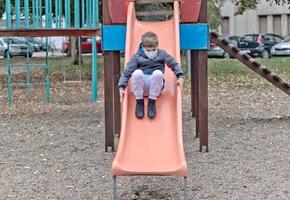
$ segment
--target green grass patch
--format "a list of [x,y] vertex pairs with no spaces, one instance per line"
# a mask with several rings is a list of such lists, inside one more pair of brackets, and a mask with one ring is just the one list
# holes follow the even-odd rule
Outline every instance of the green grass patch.
[[[209,80],[210,84],[214,84],[228,83],[234,86],[247,87],[264,87],[272,84],[269,83],[249,68],[237,60],[235,59],[209,59]],[[290,58],[274,58],[272,59],[257,59],[257,61],[264,65],[273,72],[279,75],[283,79],[290,82]]]

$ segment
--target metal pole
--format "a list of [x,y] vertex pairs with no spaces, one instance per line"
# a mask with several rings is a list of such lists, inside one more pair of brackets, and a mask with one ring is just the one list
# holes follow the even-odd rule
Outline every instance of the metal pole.
[[49,5],[48,0],[45,0],[45,27],[48,28],[49,26],[48,27],[49,21],[48,16],[49,10],[48,12],[49,8]]
[[116,176],[113,176],[113,200],[116,200],[117,198],[116,184]]
[[36,17],[35,6],[35,2],[36,4],[35,0],[32,0],[32,22],[34,30],[36,27]]
[[58,5],[58,0],[55,0],[55,17],[54,15],[55,23],[55,27],[58,28],[58,8],[59,10]]
[[90,18],[89,13],[89,1],[91,0],[86,0],[86,5],[85,3],[86,7],[86,16],[85,14],[86,18],[86,26],[89,27],[90,27],[89,20],[89,16]]
[[62,28],[63,24],[62,26],[63,22],[62,24],[63,20],[62,22],[63,19],[63,15],[62,17],[63,14],[63,11],[62,0],[59,0],[59,28]]
[[26,74],[27,90],[27,96],[29,101],[31,101],[31,91],[30,76],[30,71],[29,60],[29,56],[30,46],[28,42],[26,44],[27,48],[26,49]]
[[52,28],[52,0],[49,0],[49,28]]
[[6,59],[8,71],[8,101],[10,107],[12,104],[13,99],[12,96],[11,80],[11,68],[10,53],[10,43],[8,40],[8,48],[6,52],[6,58],[8,59]]
[[79,55],[78,53],[79,59],[79,64],[78,62],[79,68],[79,81],[81,81],[82,77],[82,72],[81,68],[82,62],[81,64],[82,55],[81,40],[82,37],[79,36],[78,39],[78,43]]
[[[92,26],[92,1],[89,0],[89,10],[88,8],[89,16],[89,24],[91,28]],[[94,1],[95,0],[93,0],[93,1]]]
[[79,0],[74,0],[74,22],[75,28],[79,28],[80,26],[80,22],[79,18],[80,20],[79,16],[80,18],[79,7]]
[[180,199],[187,200],[188,200],[187,189],[187,177],[183,177],[183,181],[181,191],[182,189],[182,198]]
[[[97,56],[96,41],[96,37],[93,37],[92,40],[92,87],[92,101],[95,102],[96,102],[98,94],[98,82],[97,65]],[[93,10],[92,8],[92,27],[95,28],[96,26],[97,19],[96,16],[96,9],[93,9],[97,6],[96,4],[96,0],[93,0],[92,4]]]
[[48,55],[48,39],[46,36],[46,64],[45,69],[46,89],[46,103],[49,103],[50,101],[50,80],[49,76],[50,74],[49,70]]
[[7,29],[11,28],[11,2],[10,0],[6,0],[5,3],[6,20],[6,27]]
[[15,6],[16,18],[16,28],[19,29],[20,27],[20,12],[21,14],[20,7],[20,0],[16,0],[15,2]]
[[81,11],[82,9],[81,16],[81,22],[82,20],[81,26],[84,27],[85,23],[85,0],[82,0],[81,3]]
[[39,28],[42,28],[42,0],[39,0],[39,12],[38,10],[39,14],[39,18],[40,16],[39,21]]
[[24,2],[24,14],[25,18],[24,21],[24,25],[26,29],[29,28],[29,2],[30,1],[26,0]]
[[39,0],[36,0],[36,1],[35,5],[36,3],[35,7],[36,19],[36,28],[39,28],[40,25],[39,24],[40,20],[39,9],[40,4],[39,6]]

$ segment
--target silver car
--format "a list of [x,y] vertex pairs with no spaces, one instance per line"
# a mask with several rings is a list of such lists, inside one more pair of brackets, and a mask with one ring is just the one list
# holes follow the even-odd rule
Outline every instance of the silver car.
[[28,56],[31,57],[32,57],[33,53],[33,47],[28,47],[28,45],[24,42],[16,38],[0,38],[0,55],[6,57],[8,52],[8,42],[9,44],[9,53],[10,57],[17,56],[27,56],[27,50],[28,52]]
[[274,56],[290,56],[290,37],[287,37],[285,40],[280,43],[279,43],[275,45],[271,48],[271,55]]

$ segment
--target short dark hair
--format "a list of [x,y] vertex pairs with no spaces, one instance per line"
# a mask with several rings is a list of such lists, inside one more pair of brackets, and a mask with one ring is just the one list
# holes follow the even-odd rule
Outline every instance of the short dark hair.
[[150,32],[150,31],[142,35],[142,45],[145,47],[157,47],[159,44],[158,38],[156,34],[154,32]]

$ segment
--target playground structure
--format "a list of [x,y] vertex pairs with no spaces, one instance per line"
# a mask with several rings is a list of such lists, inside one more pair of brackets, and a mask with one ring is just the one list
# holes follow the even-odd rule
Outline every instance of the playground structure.
[[[97,64],[96,35],[100,35],[99,30],[99,15],[98,11],[99,5],[98,0],[76,0],[72,1],[66,0],[16,0],[13,2],[10,0],[5,0],[5,11],[6,29],[0,29],[0,37],[8,36],[35,37],[46,37],[46,59],[44,64],[40,63],[32,64],[28,56],[24,65],[13,65],[9,56],[7,56],[8,82],[7,86],[8,90],[8,101],[11,106],[13,97],[12,92],[12,88],[17,87],[27,88],[27,95],[29,100],[31,99],[30,90],[33,87],[41,87],[45,86],[46,90],[46,102],[50,102],[50,84],[48,50],[48,37],[53,36],[92,36],[92,100],[96,101],[98,95],[97,74]],[[26,68],[26,83],[11,83],[12,68],[16,68]],[[45,83],[31,83],[31,68],[40,68],[44,68],[45,79]]]
[[[201,152],[204,146],[208,152],[208,93],[207,70],[207,51],[209,36],[207,21],[207,0],[185,0],[181,1],[167,0],[139,0],[135,1],[113,0],[103,0],[103,19],[102,34],[103,38],[105,86],[105,151],[116,151],[115,140],[120,136],[118,152],[113,163],[113,180],[114,198],[116,198],[116,176],[121,175],[174,175],[184,177],[184,184],[182,188],[186,200],[186,181],[187,169],[182,145],[181,108],[181,93],[179,88],[173,87],[172,83],[174,79],[170,73],[166,72],[167,83],[164,95],[159,100],[165,107],[157,105],[160,112],[160,117],[150,124],[148,120],[141,124],[132,116],[133,97],[127,89],[123,107],[121,130],[121,108],[117,86],[120,73],[120,50],[126,50],[126,62],[137,47],[142,33],[149,30],[156,31],[160,39],[160,47],[165,49],[179,61],[179,49],[191,49],[191,56],[192,116],[196,118],[196,135],[200,140],[199,148]],[[74,20],[72,20],[71,6],[70,1],[65,0],[65,5],[61,5],[61,0],[56,0],[55,5],[55,19],[61,19],[63,7],[65,11],[65,19],[71,19],[65,21],[64,29],[60,20],[57,27],[51,27],[52,13],[52,0],[45,0],[44,8],[48,17],[46,19],[43,26],[32,25],[25,28],[11,26],[4,30],[0,30],[0,36],[25,36],[38,37],[61,36],[96,36],[99,32],[97,12],[98,5],[98,1],[83,0],[84,4],[74,0]],[[220,38],[216,33],[210,33],[211,40],[290,96],[290,87],[287,83],[250,57]],[[141,22],[137,20],[134,11],[134,3],[153,3],[156,2],[174,3],[173,19],[165,22]],[[96,49],[93,49],[92,62],[92,100],[95,101],[97,97],[97,80]],[[43,8],[42,0],[35,0],[34,6],[39,5]],[[34,16],[41,16],[42,9],[36,9]],[[135,13],[146,15],[161,14],[153,11],[145,13]],[[28,0],[25,0],[26,8],[29,8]],[[35,20],[35,24],[42,24],[39,20]],[[11,7],[7,6],[6,9],[11,12]],[[179,10],[181,18],[179,22],[178,15]],[[174,119],[178,119],[176,123],[171,123]],[[15,6],[18,10],[19,0]],[[154,135],[152,129],[159,133]],[[9,0],[5,0],[8,4],[11,5]],[[173,34],[164,33],[165,30]],[[96,46],[93,39],[93,48]],[[80,13],[85,16],[80,18]],[[172,127],[166,127],[169,123]],[[33,14],[26,14],[26,17]]]
[[[124,101],[122,105],[122,112],[121,131],[118,131],[118,116],[119,114],[117,106],[119,99],[117,95],[109,96],[104,96],[114,100],[114,107],[106,105],[106,123],[111,119],[114,123],[113,130],[120,134],[120,138],[117,153],[112,165],[113,185],[113,199],[117,199],[116,184],[117,176],[137,175],[174,176],[178,176],[183,177],[183,183],[181,188],[182,194],[182,199],[187,199],[186,184],[187,166],[183,149],[182,128],[182,110],[181,89],[175,84],[176,78],[170,70],[166,67],[165,74],[165,88],[157,102],[158,115],[153,121],[146,117],[140,120],[135,117],[134,112],[135,98],[130,89],[130,84],[126,89]],[[135,1],[123,2],[109,1],[107,5],[104,5],[103,46],[105,53],[105,64],[114,63],[118,55],[116,52],[107,52],[125,49],[125,63],[129,61],[130,57],[135,53],[140,43],[142,34],[148,31],[152,31],[157,34],[160,42],[160,47],[172,55],[180,63],[180,49],[205,50],[205,54],[208,46],[208,24],[192,24],[197,22],[201,5],[201,1],[155,1],[141,1]],[[141,12],[135,11],[135,4],[151,3],[164,2],[173,4],[172,17],[169,21],[147,22],[137,20],[137,16]],[[117,87],[116,83],[119,77],[119,67],[117,63],[108,74],[114,74],[112,78],[107,78],[109,81],[104,84],[108,86],[110,80],[115,79],[111,85],[112,91],[116,91]],[[205,134],[200,147],[205,146],[208,151],[207,136],[207,122],[207,113],[200,127],[205,130],[198,129]],[[106,130],[107,145],[114,149],[113,143],[114,139]],[[143,15],[162,15],[162,12],[149,11],[149,13],[141,13]],[[109,12],[108,19],[108,24],[105,23],[105,12]],[[124,8],[122,14],[115,15],[120,8]],[[189,23],[180,25],[180,21]],[[126,22],[126,27],[119,24]],[[189,7],[193,8],[191,10],[183,9]],[[112,25],[115,21],[118,25]],[[117,39],[113,40],[112,35]],[[171,12],[166,11],[167,14]]]
[[[208,108],[207,104],[208,98],[207,63],[208,32],[207,17],[207,1],[193,0],[188,0],[184,1],[180,1],[180,21],[184,24],[180,24],[180,33],[181,49],[192,50],[192,74],[191,78],[192,92],[192,115],[197,118],[196,135],[200,140],[200,151],[204,146],[208,152]],[[105,67],[105,125],[105,151],[115,151],[115,140],[119,137],[121,129],[121,111],[119,99],[119,93],[117,87],[118,80],[120,75],[120,61],[119,50],[125,50],[126,32],[127,12],[128,1],[119,0],[117,1],[112,1],[103,1],[103,24],[102,29],[104,57],[104,65],[112,67]],[[160,2],[173,3],[173,0],[137,0],[135,4],[162,3]],[[137,12],[137,16],[143,15],[147,16],[156,15],[162,15],[163,11],[149,11],[145,12]],[[168,14],[168,10],[164,13]]]

